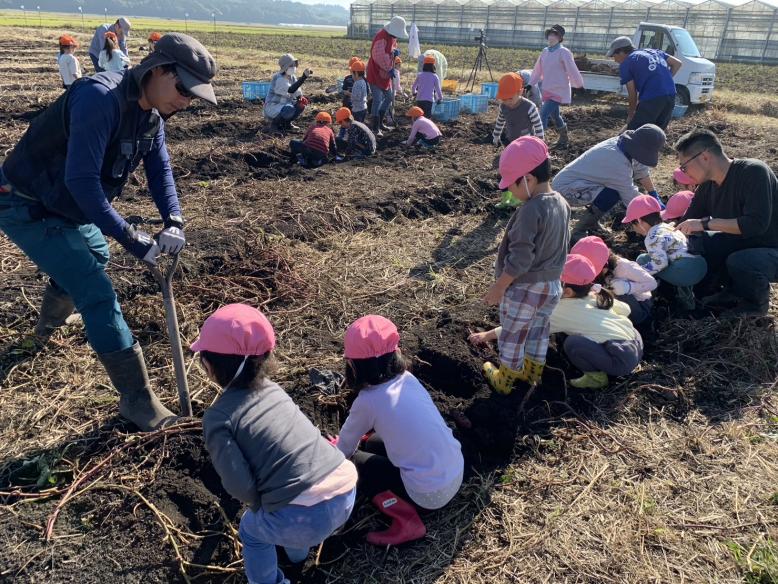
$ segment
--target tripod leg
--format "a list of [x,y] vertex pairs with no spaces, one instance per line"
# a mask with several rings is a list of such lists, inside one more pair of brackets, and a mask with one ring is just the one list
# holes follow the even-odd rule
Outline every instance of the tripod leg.
[[484,59],[486,63],[487,69],[488,69],[491,81],[494,81],[494,79],[492,71],[488,60],[488,56],[486,50],[484,49],[483,51],[484,55]]

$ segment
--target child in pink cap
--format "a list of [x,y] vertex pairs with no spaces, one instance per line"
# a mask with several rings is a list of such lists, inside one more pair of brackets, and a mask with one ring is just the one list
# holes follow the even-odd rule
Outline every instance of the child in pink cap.
[[637,262],[654,276],[665,281],[676,288],[676,302],[681,310],[689,311],[695,308],[693,286],[700,282],[707,272],[707,264],[702,256],[691,254],[688,250],[688,241],[685,235],[671,224],[664,221],[661,214],[662,210],[656,200],[647,195],[640,195],[629,203],[623,223],[632,225],[634,231],[645,237],[646,253],[637,256]]
[[617,299],[627,304],[630,308],[630,319],[634,325],[649,326],[653,304],[651,292],[657,288],[657,283],[653,276],[649,273],[638,263],[616,255],[599,236],[588,236],[581,239],[571,248],[570,253],[584,256],[591,261],[598,273],[596,281],[611,291]]
[[570,381],[571,386],[579,388],[602,388],[608,384],[608,375],[623,376],[630,374],[640,362],[643,352],[642,338],[629,319],[629,306],[615,299],[610,291],[595,283],[598,273],[595,267],[585,256],[570,253],[567,257],[562,275],[563,297],[552,313],[550,327],[552,333],[563,333],[567,335],[563,345],[563,351],[572,364],[583,372],[582,376]]
[[678,223],[684,217],[690,206],[694,196],[694,192],[690,190],[682,190],[671,196],[667,203],[666,208],[660,214],[662,219],[667,222],[674,221]]
[[511,142],[500,156],[499,169],[501,177],[500,188],[509,190],[515,198],[524,203],[513,212],[499,247],[495,267],[495,281],[483,299],[489,305],[499,305],[501,331],[498,342],[500,357],[499,368],[489,362],[484,363],[483,370],[490,385],[499,393],[509,394],[518,380],[534,385],[540,382],[546,358],[549,318],[562,293],[559,279],[569,243],[569,228],[570,208],[562,196],[550,188],[551,171],[547,147],[543,141],[536,137],[525,136]]
[[673,177],[674,183],[677,187],[684,187],[691,191],[696,191],[698,185],[696,184],[694,179],[692,178],[680,168],[676,168],[673,173]]
[[[413,504],[424,509],[440,509],[458,493],[463,480],[464,462],[460,445],[438,411],[429,394],[417,379],[406,370],[406,363],[398,347],[400,338],[397,328],[390,320],[378,315],[367,315],[353,322],[346,332],[344,341],[346,368],[345,373],[346,383],[356,395],[337,442],[338,449],[355,463],[359,474],[359,491],[371,499],[376,508],[392,520],[389,530],[368,533],[367,542],[380,546],[395,545],[422,538],[426,533],[426,529]],[[362,437],[370,431],[374,432],[358,451]]]
[[260,311],[243,304],[230,304],[219,309],[207,319],[191,349],[199,353],[200,361],[209,379],[221,386],[224,391],[204,414],[203,427],[206,447],[226,492],[249,506],[241,518],[239,534],[242,542],[246,577],[251,584],[288,584],[277,564],[276,545],[284,547],[290,560],[295,563],[304,561],[311,547],[320,543],[346,522],[353,508],[356,491],[357,474],[354,465],[324,439],[319,431],[299,409],[284,390],[268,378],[274,367],[275,334],[269,321]]

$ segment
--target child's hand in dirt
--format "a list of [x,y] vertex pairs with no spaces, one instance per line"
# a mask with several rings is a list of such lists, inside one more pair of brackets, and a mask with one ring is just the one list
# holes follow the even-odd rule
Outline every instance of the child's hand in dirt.
[[477,346],[482,345],[486,345],[488,342],[489,331],[482,332],[472,332],[468,337],[468,341],[472,344]]

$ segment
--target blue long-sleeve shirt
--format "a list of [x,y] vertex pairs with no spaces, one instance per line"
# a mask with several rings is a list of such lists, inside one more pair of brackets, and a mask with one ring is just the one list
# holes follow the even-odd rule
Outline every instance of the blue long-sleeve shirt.
[[[116,33],[116,27],[115,23],[111,25],[104,24],[97,27],[94,34],[89,50],[89,54],[93,55],[96,60],[99,56],[100,52],[104,47],[106,32],[112,32]],[[123,35],[119,40],[119,48],[124,54],[128,56],[128,51],[126,45],[126,39]]]
[[[98,83],[84,83],[72,89],[69,106],[70,126],[65,172],[65,184],[84,215],[104,233],[124,243],[127,222],[114,208],[103,192],[100,178],[104,157],[112,135],[117,131],[120,121],[119,103],[110,93],[108,88]],[[150,193],[164,221],[171,215],[181,215],[180,208],[165,140],[164,122],[162,122],[151,149],[143,159]],[[144,112],[139,117],[139,123],[146,123],[151,112]]]

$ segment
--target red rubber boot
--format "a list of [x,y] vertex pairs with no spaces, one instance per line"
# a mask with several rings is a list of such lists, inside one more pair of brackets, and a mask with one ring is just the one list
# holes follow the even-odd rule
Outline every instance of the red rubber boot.
[[396,496],[392,491],[387,490],[378,494],[372,499],[372,503],[383,513],[392,519],[392,523],[388,530],[377,532],[371,532],[367,534],[367,541],[372,544],[380,546],[397,545],[420,539],[426,535],[426,528],[413,505]]

